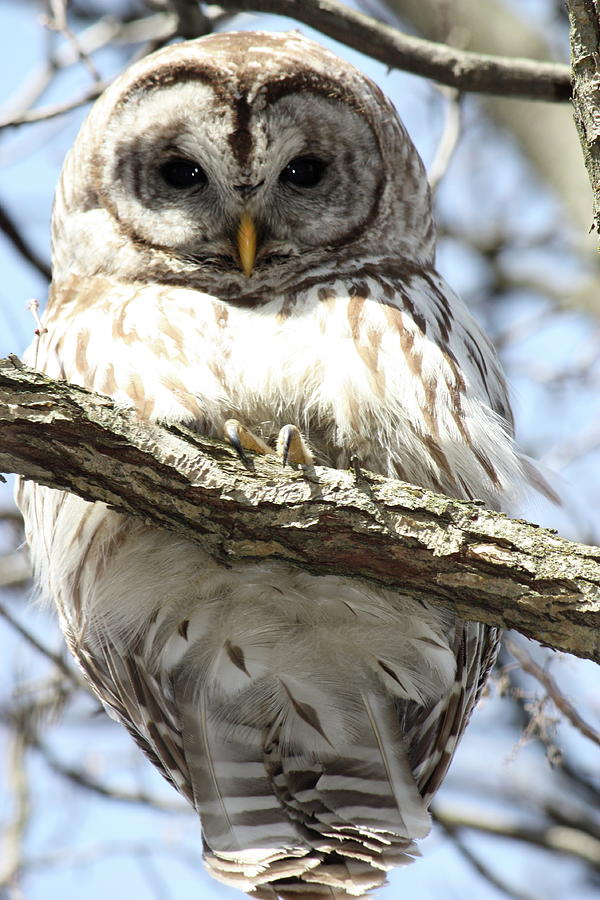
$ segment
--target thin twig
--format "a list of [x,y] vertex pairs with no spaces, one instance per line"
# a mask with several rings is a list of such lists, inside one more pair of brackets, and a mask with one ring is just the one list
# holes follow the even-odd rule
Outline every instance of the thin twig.
[[521,841],[543,848],[552,852],[573,856],[588,863],[596,870],[600,871],[600,841],[590,835],[575,828],[555,825],[526,825],[510,816],[505,817],[495,813],[487,815],[483,813],[457,809],[443,809],[436,805],[434,811],[434,817],[440,824],[451,829],[466,828],[509,839]]
[[31,746],[39,752],[47,764],[54,772],[62,777],[91,792],[111,800],[129,804],[149,806],[157,810],[173,813],[189,813],[189,807],[182,802],[170,801],[153,796],[143,791],[129,791],[105,784],[97,779],[88,771],[80,767],[69,765],[57,758],[46,744],[38,739],[32,741]]
[[126,841],[121,840],[101,842],[81,849],[74,849],[66,847],[47,853],[23,858],[18,875],[37,870],[46,873],[53,866],[88,867],[109,856],[128,857],[139,855],[167,856],[170,862],[175,859],[189,866],[193,873],[199,873],[199,854],[189,850],[185,845],[178,845],[168,842],[152,844],[139,841]]
[[[37,109],[31,108],[50,85],[56,72],[75,63],[78,57],[71,45],[63,45],[52,54],[47,63],[26,82],[17,101],[10,102],[9,107],[4,109],[0,118],[0,129],[43,121],[71,111],[95,99],[112,81],[107,80],[91,86],[85,93],[76,98]],[[133,56],[132,62],[165,44],[177,35],[177,16],[170,12],[161,12],[127,22],[119,22],[109,17],[104,18],[76,37],[80,46],[87,55],[109,44],[122,45],[139,44],[143,45],[140,51]],[[207,11],[204,17],[209,21],[211,30],[228,19],[233,15],[216,7]]]
[[431,191],[435,193],[449,166],[459,141],[461,130],[462,111],[461,94],[455,89],[439,89],[446,99],[445,110],[445,121],[443,131],[435,155],[428,172],[428,178]]
[[97,98],[112,82],[111,80],[101,82],[97,82],[90,86],[90,88],[77,98],[40,108],[40,109],[29,110],[8,120],[0,121],[0,130],[6,128],[48,120],[71,111],[86,104]]
[[514,900],[534,900],[533,895],[524,893],[509,885],[504,881],[495,873],[475,854],[471,850],[461,837],[460,830],[458,826],[443,822],[434,815],[434,817],[449,836],[460,853],[481,876],[494,887],[498,890]]
[[85,683],[69,666],[63,657],[55,653],[45,646],[10,613],[4,604],[0,603],[0,616],[5,619],[14,630],[19,634],[33,647],[53,663],[61,672],[66,677],[77,687],[86,687]]
[[40,257],[37,253],[30,245],[22,233],[20,228],[9,214],[4,206],[0,202],[0,229],[12,244],[20,255],[36,269],[45,279],[49,281],[51,277],[51,272],[49,264]]
[[94,81],[101,82],[102,78],[90,56],[83,47],[78,38],[73,32],[68,25],[66,9],[67,5],[66,0],[49,0],[51,15],[45,23],[48,27],[62,34],[71,45],[78,60],[82,62],[87,69]]
[[[52,50],[43,64],[33,69],[19,89],[11,96],[3,108],[1,117],[2,121],[9,121],[14,118],[18,118],[33,106],[51,85],[55,76],[58,72],[75,64],[78,60],[77,54],[70,44],[61,43],[59,47]],[[79,44],[88,55],[116,41],[123,26],[118,20],[107,16],[87,28],[78,34]]]
[[533,676],[545,689],[555,705],[580,733],[595,743],[600,747],[600,733],[585,721],[572,704],[564,695],[552,677],[540,666],[535,662],[529,653],[514,640],[507,638],[506,643],[507,649],[519,662],[524,671]]

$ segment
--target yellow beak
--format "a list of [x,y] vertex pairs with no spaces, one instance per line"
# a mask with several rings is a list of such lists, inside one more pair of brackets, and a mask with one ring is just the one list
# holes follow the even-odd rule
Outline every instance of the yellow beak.
[[257,242],[257,238],[256,227],[250,215],[246,211],[241,217],[237,233],[237,246],[241,267],[246,277],[250,277],[253,271],[256,254]]

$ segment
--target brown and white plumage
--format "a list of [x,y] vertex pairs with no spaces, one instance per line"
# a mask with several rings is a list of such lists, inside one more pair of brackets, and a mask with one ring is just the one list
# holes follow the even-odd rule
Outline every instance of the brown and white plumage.
[[[98,100],[66,161],[57,194],[53,223],[54,279],[36,360],[44,372],[110,395],[146,419],[182,421],[217,437],[233,417],[271,443],[288,422],[301,428],[318,463],[345,468],[355,453],[364,467],[464,498],[479,497],[496,508],[535,476],[515,447],[504,380],[489,342],[434,268],[434,234],[423,166],[394,110],[375,85],[346,63],[299,34],[220,34],[167,48],[135,64]],[[419,854],[415,842],[429,831],[428,804],[443,778],[494,657],[497,633],[405,595],[290,569],[278,563],[219,565],[195,545],[72,496],[21,482],[18,490],[39,587],[56,602],[66,640],[97,694],[159,769],[201,814],[206,865],[216,877],[258,898],[354,898],[385,882],[385,872]],[[323,161],[322,176],[315,185],[300,187],[281,178],[286,165],[299,157]],[[163,167],[175,158],[199,164],[203,177],[195,187],[168,184]],[[257,249],[235,251],[244,215],[255,225]]]

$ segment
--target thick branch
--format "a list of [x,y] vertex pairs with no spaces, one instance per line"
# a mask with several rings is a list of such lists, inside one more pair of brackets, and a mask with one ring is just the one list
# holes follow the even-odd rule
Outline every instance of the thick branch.
[[319,575],[332,574],[354,577],[439,603],[466,618],[515,629],[557,649],[600,660],[600,550],[563,540],[551,532],[484,509],[480,504],[457,501],[368,473],[358,480],[351,472],[316,467],[299,471],[283,470],[278,460],[256,456],[252,472],[245,469],[229,447],[182,427],[141,424],[131,412],[116,409],[111,400],[22,368],[14,358],[0,361],[0,470],[19,473],[44,485],[71,491],[86,499],[104,501],[120,513],[134,515],[196,541],[221,561],[276,559]]
[[337,40],[392,67],[426,77],[463,91],[512,96],[535,100],[566,101],[571,95],[570,72],[566,65],[475,53],[407,35],[372,18],[349,8],[335,0],[220,0],[220,8],[231,11],[252,11],[282,15],[304,23]]

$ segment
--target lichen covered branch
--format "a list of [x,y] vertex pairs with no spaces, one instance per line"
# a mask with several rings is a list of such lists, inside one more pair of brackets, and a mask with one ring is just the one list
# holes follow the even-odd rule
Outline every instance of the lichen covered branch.
[[103,501],[120,513],[132,515],[196,541],[221,561],[271,559],[321,575],[334,574],[357,578],[439,603],[466,618],[515,629],[554,648],[600,661],[600,550],[565,540],[551,532],[488,510],[479,504],[458,501],[366,472],[358,480],[352,472],[317,467],[300,470],[284,469],[275,458],[255,457],[252,471],[247,471],[228,446],[182,427],[140,423],[131,412],[117,408],[110,399],[62,382],[54,382],[24,367],[13,357],[0,361],[0,470],[17,473],[50,487],[71,491],[86,499]]

